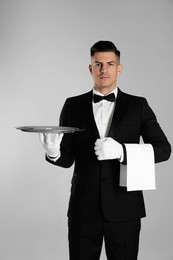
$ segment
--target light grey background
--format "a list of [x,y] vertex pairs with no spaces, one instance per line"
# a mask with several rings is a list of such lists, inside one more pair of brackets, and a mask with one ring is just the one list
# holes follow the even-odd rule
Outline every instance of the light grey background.
[[[118,86],[124,91],[137,95],[146,96],[170,142],[172,142],[173,121],[172,116],[173,107],[172,103],[173,73],[173,0],[167,0],[125,0],[93,1],[75,0],[0,0],[0,109],[1,113],[0,144],[1,161],[0,166],[0,260],[43,260],[68,259],[67,226],[66,210],[67,210],[72,169],[62,169],[48,164],[44,159],[44,153],[36,134],[23,133],[16,130],[14,126],[25,125],[51,125],[58,124],[59,114],[66,97],[76,95],[88,91],[92,88],[92,81],[88,71],[89,57],[89,48],[98,40],[112,40],[122,52],[121,61],[124,67]],[[172,243],[173,239],[172,178],[172,158],[169,161],[156,166],[157,174],[157,190],[144,192],[148,217],[142,220],[142,227],[139,260],[173,260]],[[101,260],[106,260],[105,254],[103,249]]]

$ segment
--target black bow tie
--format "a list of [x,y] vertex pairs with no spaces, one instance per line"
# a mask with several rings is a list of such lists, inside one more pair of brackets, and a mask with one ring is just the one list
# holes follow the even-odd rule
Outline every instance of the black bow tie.
[[115,102],[115,94],[113,93],[110,94],[105,96],[102,96],[94,94],[93,99],[94,103],[100,102],[102,100],[106,100],[111,102]]

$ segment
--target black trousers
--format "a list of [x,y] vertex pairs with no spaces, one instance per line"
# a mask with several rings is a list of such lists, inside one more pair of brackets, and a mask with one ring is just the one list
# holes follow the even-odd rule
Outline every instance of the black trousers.
[[139,219],[134,221],[124,222],[108,222],[103,219],[97,222],[86,222],[68,219],[69,235],[68,233],[69,241],[69,248],[70,260],[99,260],[101,252],[103,241],[103,239],[105,243],[105,247],[106,255],[108,260],[137,260],[139,241],[139,237],[141,226],[141,220]]

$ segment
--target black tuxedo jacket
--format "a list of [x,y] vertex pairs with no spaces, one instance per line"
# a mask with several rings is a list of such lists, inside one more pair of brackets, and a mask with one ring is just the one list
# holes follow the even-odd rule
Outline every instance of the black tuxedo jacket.
[[[145,209],[142,191],[127,192],[127,188],[119,186],[120,164],[118,160],[111,160],[99,161],[94,151],[95,142],[99,137],[99,133],[94,118],[92,107],[92,91],[81,95],[67,99],[62,110],[60,118],[60,126],[67,126],[78,127],[86,130],[64,135],[61,145],[61,156],[55,163],[46,158],[49,162],[62,167],[70,167],[74,163],[74,171],[72,179],[71,193],[68,212],[68,217],[75,219],[90,221],[98,221],[100,216],[100,209],[107,221],[127,221],[137,219],[145,216]],[[145,143],[151,143],[154,149],[155,163],[160,162],[168,159],[171,152],[171,147],[159,125],[153,112],[149,106],[145,98],[129,95],[124,93],[119,89],[114,113],[108,136],[121,143],[139,143],[141,135]]]

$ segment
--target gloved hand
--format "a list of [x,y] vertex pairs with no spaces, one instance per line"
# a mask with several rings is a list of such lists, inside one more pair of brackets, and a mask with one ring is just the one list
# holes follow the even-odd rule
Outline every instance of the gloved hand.
[[41,142],[45,150],[47,155],[51,157],[59,157],[60,153],[60,145],[63,135],[63,133],[58,134],[46,133],[40,133],[39,136]]
[[95,145],[94,149],[96,154],[98,158],[98,160],[102,160],[119,159],[122,163],[124,154],[123,153],[123,149],[122,145],[113,139],[109,137],[107,138],[105,138],[97,139]]

